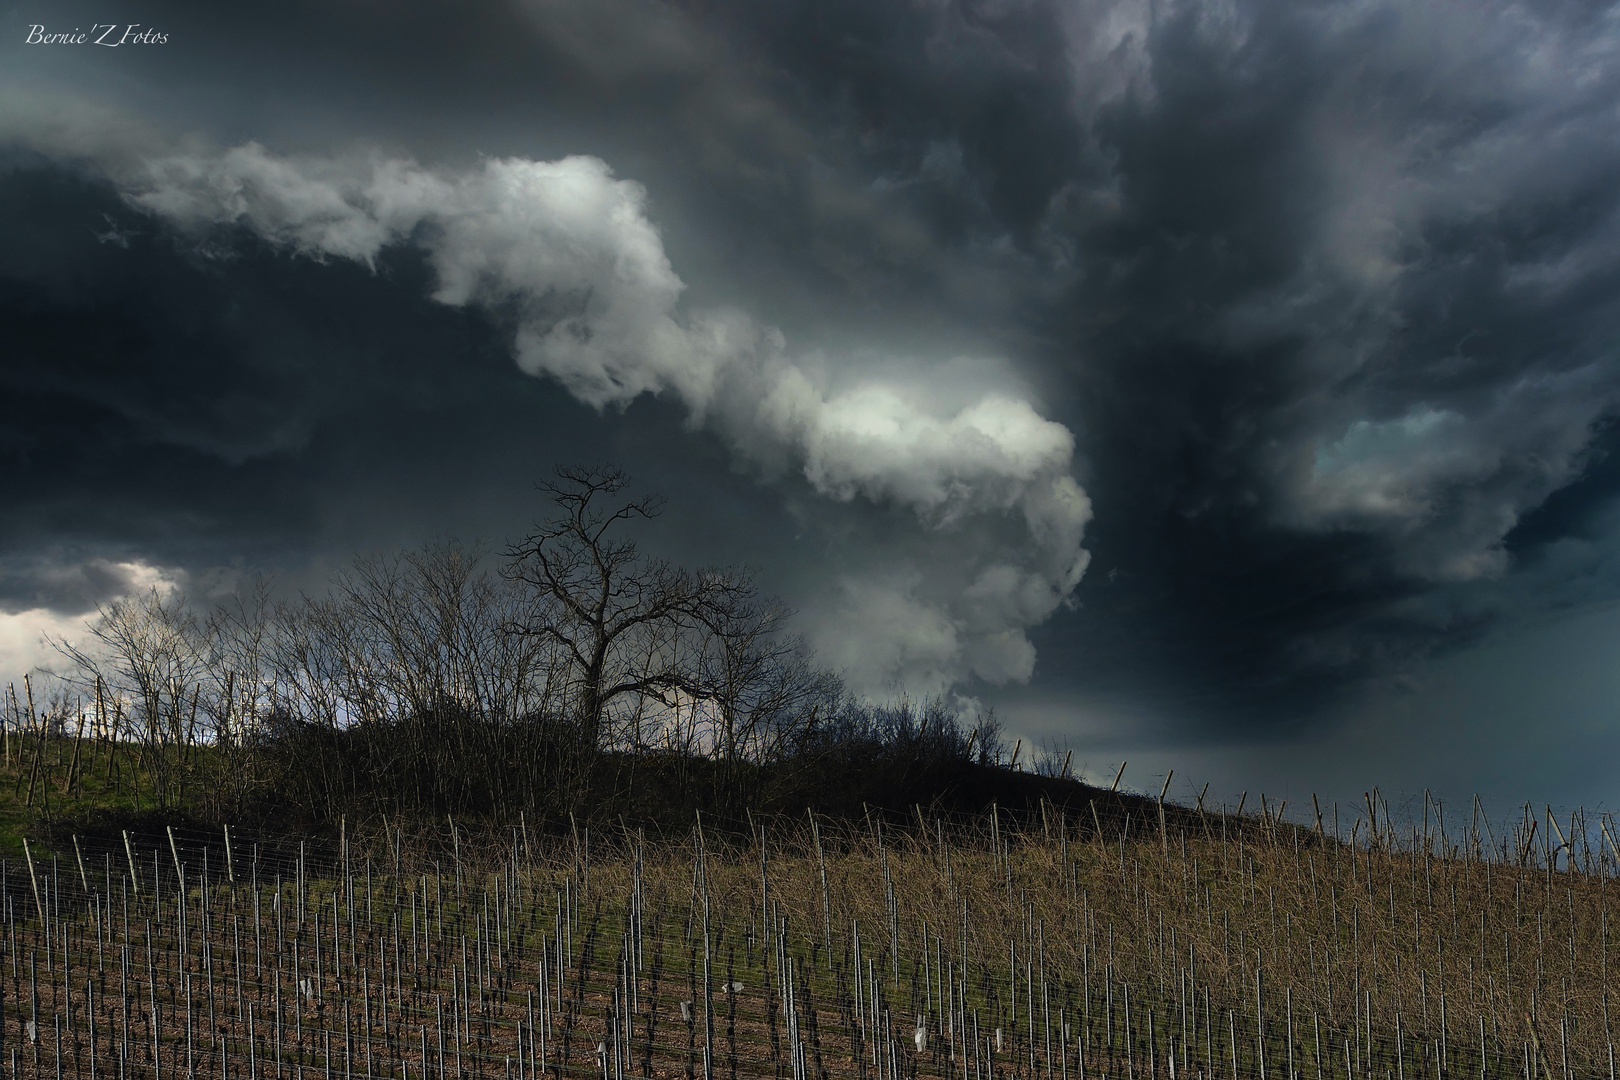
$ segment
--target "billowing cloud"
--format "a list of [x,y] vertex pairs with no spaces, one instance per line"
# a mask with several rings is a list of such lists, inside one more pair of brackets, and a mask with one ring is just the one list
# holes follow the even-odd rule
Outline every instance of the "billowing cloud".
[[[1073,69],[1075,141],[1093,151],[1052,194],[1034,239],[1053,271],[1066,276],[1091,493],[1103,522],[1090,542],[1101,570],[1083,593],[1096,626],[1065,651],[1083,680],[1133,693],[1164,670],[1168,713],[1299,724],[1345,687],[1410,671],[1426,657],[1576,594],[1601,602],[1620,586],[1606,568],[1616,538],[1565,546],[1556,562],[1567,573],[1577,547],[1593,560],[1565,589],[1529,589],[1571,517],[1542,513],[1560,491],[1587,506],[1613,499],[1613,482],[1580,484],[1604,455],[1597,445],[1620,408],[1620,293],[1620,128],[1613,106],[1620,89],[1614,13],[1599,10],[1363,2],[1323,6],[1248,0],[1242,3],[1084,6],[1069,39],[1077,56],[1124,26],[1115,71]],[[1100,657],[1121,654],[1135,672],[1120,679]],[[1116,633],[1138,644],[1113,650]]]
[[[450,306],[477,306],[515,321],[511,349],[522,371],[553,380],[596,409],[625,406],[643,394],[670,395],[686,406],[692,424],[712,426],[744,458],[767,470],[790,461],[822,497],[906,507],[928,533],[929,562],[872,571],[901,579],[937,578],[961,583],[949,591],[925,582],[887,590],[850,587],[850,602],[819,636],[831,651],[864,658],[848,667],[864,689],[904,680],[917,689],[933,689],[974,676],[996,683],[1030,678],[1035,653],[1025,633],[1069,600],[1087,565],[1081,538],[1093,511],[1071,471],[1074,436],[1013,389],[990,391],[946,410],[909,382],[844,370],[826,357],[796,363],[782,334],[735,310],[688,311],[682,304],[683,285],[648,214],[648,192],[593,156],[541,161],[499,157],[460,172],[381,155],[316,158],[287,158],[252,143],[216,153],[188,149],[111,170],[130,204],[206,243],[223,227],[242,227],[299,257],[375,264],[386,247],[411,244],[423,250],[436,276],[433,299]],[[984,514],[1021,520],[1022,540],[985,547],[963,521]]]
[[1399,418],[1352,420],[1339,438],[1318,442],[1309,469],[1283,503],[1292,523],[1319,530],[1351,530],[1390,537],[1400,572],[1428,582],[1461,582],[1498,577],[1510,567],[1505,539],[1525,513],[1576,478],[1584,464],[1594,425],[1612,405],[1612,393],[1593,370],[1581,370],[1570,375],[1527,380],[1505,388],[1472,415],[1420,405]]
[[[1612,27],[1550,11],[1492,8],[1479,20],[1435,4],[1398,14],[1376,2],[1296,16],[1267,3],[1245,7],[1241,34],[1190,32],[1185,15],[1167,17],[1157,31],[1207,61],[1245,57],[1300,88],[1299,103],[1275,117],[1273,169],[1289,179],[1270,187],[1281,203],[1270,243],[1280,259],[1270,280],[1250,279],[1206,328],[1227,349],[1289,357],[1274,378],[1291,382],[1295,400],[1259,421],[1278,442],[1268,452],[1280,480],[1273,492],[1279,521],[1313,530],[1354,532],[1386,539],[1397,574],[1431,584],[1499,577],[1509,566],[1504,540],[1524,514],[1580,474],[1594,426],[1619,401],[1612,354],[1593,332],[1613,315],[1585,298],[1620,268],[1620,211],[1608,197],[1620,160],[1608,149],[1616,140]],[[1292,39],[1335,75],[1300,72],[1276,52]],[[1226,84],[1228,107],[1261,91],[1237,78]],[[1553,209],[1556,204],[1582,206],[1580,229]],[[1222,229],[1210,220],[1199,229],[1209,238]]]

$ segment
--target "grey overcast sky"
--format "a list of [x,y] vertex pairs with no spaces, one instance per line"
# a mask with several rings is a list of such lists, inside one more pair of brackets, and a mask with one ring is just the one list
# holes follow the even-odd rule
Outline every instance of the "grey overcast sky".
[[751,565],[852,688],[871,695],[949,693],[996,709],[1013,736],[1072,749],[1093,778],[1130,759],[1126,784],[1263,791],[1301,802],[1436,790],[1446,798],[1612,806],[1620,796],[1620,60],[1620,10],[1603,4],[1324,0],[661,2],[638,0],[424,3],[5,3],[0,18],[0,657],[7,680],[41,659],[40,633],[69,633],[120,592],[169,582],[206,601],[261,571],[310,591],[352,556],[452,535],[501,547],[545,511],[532,485],[557,462],[616,460],[670,504],[646,543],[686,563]]

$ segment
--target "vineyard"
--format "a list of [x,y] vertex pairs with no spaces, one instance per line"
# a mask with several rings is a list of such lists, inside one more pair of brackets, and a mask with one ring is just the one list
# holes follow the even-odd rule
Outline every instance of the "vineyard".
[[491,837],[447,823],[434,834],[387,830],[320,843],[167,830],[161,835],[78,838],[4,863],[3,1064],[19,1077],[352,1078],[732,1076],[1066,1080],[1085,1077],[1612,1077],[1606,892],[1616,865],[1608,823],[1525,818],[1501,837],[1479,816],[1448,835],[1441,807],[1400,833],[1374,798],[1346,837],[1331,821],[1290,825],[1271,806],[1244,817],[1100,794],[1087,805],[946,819],[921,810],[848,824],[805,818],[720,824],[700,817],[680,836],[525,819]]

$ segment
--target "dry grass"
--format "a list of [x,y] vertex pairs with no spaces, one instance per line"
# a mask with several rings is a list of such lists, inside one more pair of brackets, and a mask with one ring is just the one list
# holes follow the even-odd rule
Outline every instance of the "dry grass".
[[[7,863],[5,1061],[42,1076],[64,1074],[96,1075],[151,1075],[153,1003],[163,1075],[438,1076],[442,1037],[446,1075],[529,1076],[540,1063],[551,1073],[665,1075],[1036,1077],[1170,1075],[1261,1076],[1597,1076],[1608,1075],[1612,1038],[1608,1001],[1607,894],[1613,863],[1586,851],[1583,872],[1547,868],[1545,848],[1511,864],[1436,852],[1439,836],[1351,845],[1273,820],[1176,812],[1161,821],[1137,815],[1043,811],[1037,817],[849,825],[775,821],[738,834],[664,838],[516,829],[498,840],[388,832],[326,851],[238,839],[227,867],[222,835],[161,837],[89,850],[34,856],[34,873]],[[186,873],[183,912],[175,856]]]

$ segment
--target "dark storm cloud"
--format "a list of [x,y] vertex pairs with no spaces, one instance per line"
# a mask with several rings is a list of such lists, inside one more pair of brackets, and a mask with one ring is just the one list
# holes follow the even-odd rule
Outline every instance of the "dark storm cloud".
[[[555,403],[514,369],[493,323],[422,303],[429,271],[405,251],[382,260],[375,270],[286,260],[243,229],[217,232],[200,245],[135,212],[106,185],[28,159],[13,159],[0,175],[0,229],[9,240],[0,256],[0,394],[8,404],[0,450],[0,495],[7,508],[0,530],[9,553],[3,590],[8,603],[84,610],[109,595],[105,567],[140,562],[199,569],[237,559],[270,568],[324,557],[320,533],[332,502],[404,500],[406,490],[426,506],[474,503],[488,485],[522,493],[551,459],[548,444],[569,438],[569,423],[589,423],[589,413]],[[396,510],[397,518],[347,537],[355,544],[387,544],[449,524]],[[464,518],[467,534],[489,529],[497,541],[535,509],[527,504],[517,514],[473,513]],[[459,452],[479,461],[474,477],[461,476],[463,462],[443,468]]]
[[[862,133],[860,166],[874,173],[949,147],[956,216],[931,220],[935,241],[955,254],[973,250],[1027,294],[1001,311],[1029,332],[1021,360],[1040,362],[1040,385],[1069,388],[1098,513],[1083,614],[1060,619],[1038,638],[1046,673],[1072,685],[1158,699],[1178,714],[1289,723],[1352,680],[1401,672],[1433,649],[1463,647],[1500,622],[1613,595],[1612,535],[1589,537],[1612,520],[1612,489],[1582,477],[1602,466],[1592,438],[1612,417],[1616,396],[1617,178],[1611,19],[1599,10],[1488,7],[1462,14],[1433,6],[1243,4],[1239,5],[918,5],[752,21],[748,29],[797,84],[814,86],[827,131]],[[998,232],[1023,261],[983,251]],[[1583,549],[1563,541],[1578,527],[1589,534]]]
[[[1098,512],[1084,614],[1060,618],[1040,636],[1044,671],[1062,681],[1160,698],[1181,714],[1286,720],[1307,713],[1350,680],[1401,672],[1431,650],[1470,644],[1494,624],[1614,593],[1605,536],[1575,551],[1561,529],[1608,519],[1609,489],[1583,480],[1616,397],[1616,172],[1611,20],[1599,10],[1258,4],[1233,5],[871,5],[752,8],[724,25],[725,41],[752,58],[774,106],[853,191],[864,183],[928,229],[916,263],[974,265],[994,281],[965,306],[1014,348],[1027,373],[1077,421]],[[955,300],[952,280],[843,237],[813,199],[786,184],[771,202],[814,258],[832,249],[868,288],[903,305]],[[1574,483],[1552,513],[1536,516],[1545,500]]]
[[1044,7],[1015,5],[996,15],[919,5],[731,5],[704,10],[637,0],[599,3],[395,4],[384,18],[365,4],[300,4],[226,9],[161,3],[149,9],[152,22],[180,26],[160,63],[149,56],[77,57],[70,77],[59,59],[22,51],[18,63],[81,90],[111,78],[109,64],[137,85],[124,99],[211,134],[220,146],[257,140],[282,153],[327,153],[359,141],[441,165],[465,165],[485,153],[543,159],[590,153],[652,189],[654,215],[696,294],[753,308],[765,295],[794,334],[834,318],[873,331],[875,308],[935,324],[938,294],[977,309],[1002,305],[1024,255],[1005,246],[1009,226],[1027,231],[1085,150],[1067,104],[1068,52],[1059,19]]
[[[599,3],[283,7],[253,10],[158,5],[147,18],[176,27],[165,65],[119,55],[134,111],[166,129],[308,162],[369,146],[465,177],[488,155],[543,160],[593,153],[648,190],[647,210],[695,309],[734,304],[787,334],[791,356],[821,347],[837,370],[899,372],[926,386],[933,356],[1000,356],[1014,385],[1077,435],[1081,478],[1097,509],[1079,612],[1059,612],[1036,633],[1040,679],[1156,703],[1178,716],[1266,726],[1305,715],[1355,680],[1398,674],[1429,652],[1475,641],[1492,627],[1615,593],[1612,463],[1620,181],[1612,17],[1600,8],[1367,4],[849,3],[678,6],[618,0]],[[469,435],[433,442],[468,471],[500,456],[462,403],[444,420],[437,395],[496,393],[568,415],[567,403],[516,376],[504,351],[521,312],[435,308],[432,260],[403,244],[383,245],[379,275],[337,257],[318,267],[240,234],[217,265],[113,193],[59,168],[13,172],[2,206],[78,199],[78,214],[8,219],[6,234],[46,236],[7,272],[8,311],[35,311],[32,352],[5,376],[39,405],[3,438],[17,461],[58,458],[54,478],[134,461],[209,479],[258,471],[273,499],[201,498],[154,480],[120,504],[116,484],[59,480],[53,504],[35,472],[21,504],[43,537],[94,507],[138,503],[243,535],[263,526],[302,536],[334,468],[397,476],[414,447],[389,434],[415,407]],[[879,549],[926,567],[942,534],[888,534],[879,510],[819,504],[799,481],[783,499],[823,529],[824,559],[795,583],[813,594],[841,570],[871,569]],[[951,626],[899,601],[867,616],[923,628],[905,648],[945,650]],[[29,53],[28,67],[95,100],[111,77],[77,56],[71,73]],[[140,361],[128,367],[82,359],[69,379],[34,354],[93,356],[109,332]],[[694,475],[724,475],[727,453],[699,439]],[[475,357],[468,382],[445,381],[433,353]],[[46,320],[73,310],[92,314],[59,336]],[[595,428],[574,416],[587,440],[621,428],[611,413]],[[164,291],[206,297],[193,312]],[[104,517],[85,533],[127,533]],[[779,521],[759,541],[784,544]],[[379,514],[407,514],[385,495]]]
[[[1086,275],[1071,294],[1081,403],[1095,471],[1097,577],[1086,597],[1112,634],[1150,642],[1192,709],[1292,717],[1347,679],[1401,670],[1429,649],[1467,643],[1493,620],[1530,613],[1536,598],[1513,594],[1515,567],[1582,514],[1545,515],[1510,544],[1515,525],[1586,469],[1593,429],[1612,413],[1620,380],[1613,349],[1617,320],[1615,74],[1600,53],[1613,31],[1575,9],[1471,11],[1466,25],[1434,9],[1250,4],[1231,10],[1185,6],[1147,30],[1152,86],[1100,109],[1094,132],[1112,156],[1112,214],[1067,224],[1062,201],[1052,224]],[[1070,651],[1085,673],[1108,677],[1087,663],[1084,634]],[[1608,499],[1608,488],[1593,484],[1580,499]]]
[[[59,425],[50,435],[10,431],[19,451],[48,444],[54,451],[72,446],[74,429],[107,435],[114,426],[133,444],[160,444],[233,463],[295,449],[307,440],[307,380],[318,371],[307,342],[277,340],[276,321],[206,268],[206,256],[180,257],[148,220],[133,214],[113,195],[55,170],[17,168],[0,177],[0,225],[9,239],[0,265],[7,287],[8,390],[34,399],[28,418]],[[70,401],[97,414],[89,424]]]
[[0,610],[12,612],[41,609],[59,615],[79,615],[115,598],[139,590],[143,584],[135,566],[111,562],[104,558],[77,559],[61,551],[43,552],[29,561],[14,559],[0,565]]

